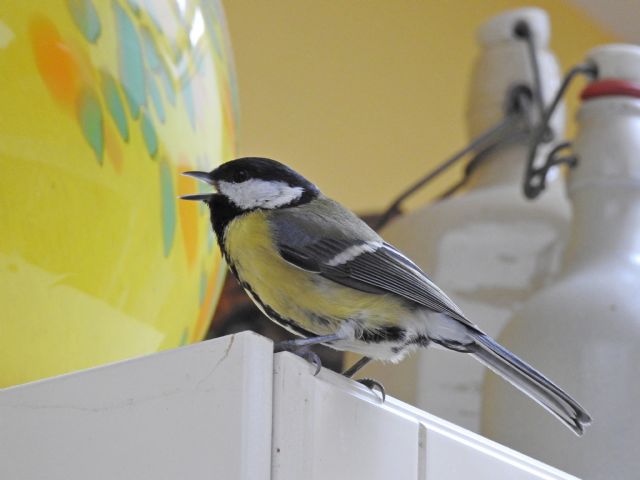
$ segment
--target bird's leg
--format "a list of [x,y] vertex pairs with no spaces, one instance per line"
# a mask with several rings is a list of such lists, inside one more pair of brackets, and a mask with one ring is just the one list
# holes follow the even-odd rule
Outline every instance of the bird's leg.
[[278,342],[274,345],[274,352],[285,351],[289,351],[293,352],[299,348],[318,344],[341,340],[345,338],[338,334],[333,334],[329,335],[320,336],[289,340]]
[[[369,378],[364,378],[357,381],[371,390],[375,392],[376,388],[380,393],[382,398],[382,402],[384,402],[386,398],[386,395],[384,387],[381,383],[373,379]],[[372,360],[370,357],[363,357],[349,368],[343,372],[343,375],[348,378],[352,378],[355,373],[356,373],[365,366]]]
[[363,357],[354,364],[349,368],[342,373],[345,377],[350,378],[352,378],[355,373],[356,373],[365,366],[372,360],[370,357]]
[[290,340],[278,342],[274,346],[274,352],[289,351],[305,359],[316,367],[316,371],[314,372],[314,376],[318,374],[321,369],[322,365],[320,358],[317,354],[308,348],[313,345],[335,341],[343,339],[343,336],[336,334],[329,335]]

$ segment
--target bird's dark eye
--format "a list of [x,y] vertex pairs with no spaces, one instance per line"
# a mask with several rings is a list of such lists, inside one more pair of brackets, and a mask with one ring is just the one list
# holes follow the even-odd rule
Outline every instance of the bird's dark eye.
[[240,170],[239,170],[233,174],[233,181],[236,183],[240,183],[246,181],[248,178],[248,173],[246,170],[242,169]]

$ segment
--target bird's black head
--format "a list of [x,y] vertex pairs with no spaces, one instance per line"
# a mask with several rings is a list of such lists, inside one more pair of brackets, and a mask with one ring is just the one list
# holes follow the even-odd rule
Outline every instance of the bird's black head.
[[[242,211],[257,209],[275,209],[299,205],[310,201],[318,196],[319,192],[317,187],[292,169],[274,160],[257,157],[246,157],[227,162],[210,172],[185,172],[184,175],[195,177],[211,185],[223,196],[238,209]],[[181,197],[185,199],[207,201],[213,194],[196,194]]]

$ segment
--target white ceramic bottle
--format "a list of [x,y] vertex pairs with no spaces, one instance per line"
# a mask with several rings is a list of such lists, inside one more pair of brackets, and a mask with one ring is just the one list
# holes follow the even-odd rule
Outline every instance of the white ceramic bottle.
[[[434,281],[450,295],[471,319],[492,335],[497,335],[512,312],[556,269],[559,247],[570,215],[561,182],[550,182],[548,191],[535,202],[526,200],[521,191],[527,153],[526,139],[488,154],[473,173],[465,193],[419,209],[400,217],[383,230],[382,235],[416,261]],[[557,88],[560,78],[556,60],[547,48],[549,39],[549,21],[545,12],[534,7],[506,12],[490,20],[479,29],[478,36],[481,52],[474,67],[468,107],[468,130],[472,138],[502,119],[508,92],[517,85],[532,86],[533,78],[525,44],[513,34],[518,22],[525,21],[532,32],[540,63],[543,97],[548,102]],[[362,373],[380,380],[391,394],[441,417],[475,431],[479,430],[480,395],[483,367],[467,356],[431,348],[415,354],[398,365],[373,364]],[[564,113],[562,108],[551,124],[558,139],[563,136]]]
[[506,326],[500,341],[563,387],[587,409],[593,418],[593,423],[582,438],[577,438],[552,417],[500,380],[488,374],[484,389],[482,432],[488,436],[543,461],[586,479],[640,479],[640,94],[640,46],[613,45],[597,48],[588,57],[598,66],[598,79],[587,86],[577,118],[579,130],[573,146],[579,163],[568,179],[568,190],[573,208],[573,222],[561,273],[556,281],[539,291]]

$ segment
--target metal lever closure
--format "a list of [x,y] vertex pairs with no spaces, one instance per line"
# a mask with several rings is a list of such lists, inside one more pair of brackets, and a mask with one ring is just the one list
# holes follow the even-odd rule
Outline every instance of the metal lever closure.
[[[480,134],[462,149],[453,155],[433,169],[398,196],[384,212],[375,224],[374,229],[378,230],[385,226],[389,221],[401,213],[401,206],[404,201],[469,154],[475,153],[475,157],[480,157],[488,151],[502,144],[511,142],[515,138],[519,138],[525,129],[529,129],[529,119],[527,98],[531,96],[525,88],[513,88],[509,100],[505,108],[507,111],[503,119]],[[453,193],[467,182],[470,170],[468,168],[462,180],[439,198],[443,198]]]
[[[437,166],[396,197],[382,214],[373,228],[378,230],[385,226],[388,222],[402,212],[401,207],[406,200],[465,157],[473,154],[473,157],[460,180],[438,197],[439,200],[448,197],[465,185],[474,169],[482,160],[488,152],[502,145],[515,141],[522,141],[522,135],[530,136],[535,122],[532,103],[537,103],[537,112],[542,112],[542,107],[539,83],[539,74],[534,74],[534,81],[539,86],[516,85],[508,93],[504,108],[504,117],[498,122],[484,131],[463,148]],[[520,22],[514,31],[514,35],[519,38],[530,35],[530,30],[526,22]]]
[[[537,197],[546,187],[549,170],[556,166],[565,164],[572,168],[579,162],[575,155],[563,156],[558,155],[562,151],[571,148],[571,142],[563,142],[559,144],[549,152],[543,165],[539,166],[534,165],[540,144],[549,142],[553,140],[549,126],[549,122],[572,81],[579,75],[584,75],[592,79],[598,75],[596,64],[588,63],[579,64],[570,69],[564,77],[553,99],[547,108],[543,109],[542,118],[531,136],[523,185],[524,195],[531,200]],[[537,65],[537,59],[534,49],[528,48],[532,65]],[[533,41],[529,38],[525,38],[528,44]]]
[[517,85],[512,88],[506,99],[503,119],[483,132],[462,149],[437,166],[395,198],[376,223],[375,228],[379,229],[383,227],[393,218],[401,213],[401,206],[407,199],[468,155],[474,155],[466,169],[463,178],[436,199],[443,199],[453,194],[467,182],[473,170],[483,159],[488,152],[515,141],[525,141],[529,139],[529,151],[523,185],[524,195],[530,199],[536,198],[546,186],[546,176],[552,167],[562,164],[573,166],[578,162],[575,156],[561,156],[560,153],[568,149],[570,145],[567,141],[560,144],[551,150],[542,166],[534,165],[539,144],[554,141],[553,133],[548,124],[572,80],[580,74],[593,78],[597,75],[596,65],[590,63],[580,64],[572,68],[565,76],[550,105],[545,108],[541,87],[540,70],[533,35],[528,24],[524,21],[518,23],[514,29],[514,36],[525,41],[533,75],[532,85]]

